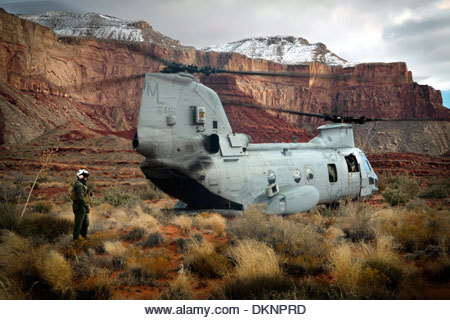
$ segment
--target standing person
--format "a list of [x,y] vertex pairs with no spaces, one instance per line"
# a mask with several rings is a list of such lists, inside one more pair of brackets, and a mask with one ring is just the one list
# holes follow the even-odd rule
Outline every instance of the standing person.
[[84,169],[80,169],[77,173],[77,181],[74,183],[71,197],[73,201],[73,210],[75,217],[74,227],[73,234],[73,240],[77,240],[80,235],[86,240],[89,223],[89,217],[88,215],[90,211],[88,201],[88,190],[86,185],[89,175],[88,170]]

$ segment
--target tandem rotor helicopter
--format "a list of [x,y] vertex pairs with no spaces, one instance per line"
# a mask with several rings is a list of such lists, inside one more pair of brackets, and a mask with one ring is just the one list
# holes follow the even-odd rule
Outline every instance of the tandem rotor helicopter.
[[266,214],[290,214],[309,210],[319,204],[333,205],[340,199],[364,198],[377,192],[378,178],[364,153],[354,145],[352,124],[385,119],[355,118],[303,113],[294,111],[287,112],[320,117],[335,122],[318,127],[320,134],[306,143],[269,143],[251,144],[251,137],[246,134],[233,132],[218,95],[211,89],[196,81],[192,73],[202,72],[208,75],[216,70],[209,68],[199,69],[195,66],[188,66],[172,62],[160,73],[146,73],[137,131],[133,140],[134,149],[146,157],[141,168],[146,177],[163,191],[186,204],[186,209],[221,209],[242,210],[253,204],[264,205]]
[[178,208],[188,210],[215,209],[225,214],[229,211],[244,210],[253,204],[262,205],[267,214],[290,214],[307,211],[320,204],[334,207],[340,199],[352,199],[368,197],[378,191],[378,178],[363,151],[355,147],[352,123],[361,124],[370,121],[421,121],[430,119],[386,119],[305,113],[297,111],[252,105],[244,106],[321,118],[334,123],[318,127],[319,135],[306,143],[251,143],[251,137],[246,134],[233,132],[219,97],[216,92],[197,81],[193,74],[200,73],[207,75],[221,73],[268,76],[309,77],[309,74],[288,72],[278,73],[267,71],[239,71],[180,64],[153,56],[153,58],[167,66],[160,73],[147,73],[114,80],[121,81],[144,77],[144,84],[137,130],[133,139],[133,148],[145,157],[141,168],[146,177],[164,192],[180,200]]

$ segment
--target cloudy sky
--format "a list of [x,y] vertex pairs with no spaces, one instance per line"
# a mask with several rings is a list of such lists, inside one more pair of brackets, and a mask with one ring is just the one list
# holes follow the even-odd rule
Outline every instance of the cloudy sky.
[[[154,29],[187,45],[199,47],[239,40],[248,37],[272,35],[289,35],[306,38],[310,43],[322,42],[333,52],[350,62],[384,62],[405,61],[412,72],[414,80],[422,84],[427,84],[443,91],[444,105],[450,108],[450,0],[314,0],[127,0],[61,0],[59,1],[30,1],[19,7],[34,11],[40,10],[61,9],[76,12],[95,12],[111,15],[123,19],[147,21]],[[0,0],[0,6],[11,7],[11,3],[25,2],[22,0]]]

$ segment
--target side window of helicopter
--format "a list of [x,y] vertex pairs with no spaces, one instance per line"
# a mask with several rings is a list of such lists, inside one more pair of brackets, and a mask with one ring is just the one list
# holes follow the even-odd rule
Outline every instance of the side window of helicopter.
[[336,165],[334,164],[328,164],[328,165],[329,181],[331,183],[337,182],[338,176],[337,178],[337,174]]
[[353,154],[349,154],[351,155],[345,157],[349,173],[355,172],[359,172],[359,168],[358,163],[356,158]]
[[295,182],[298,183],[301,181],[301,171],[299,169],[295,169],[293,173],[293,177]]
[[213,129],[217,129],[218,127],[218,123],[215,119],[213,122]]
[[308,184],[313,184],[314,182],[314,176],[313,171],[311,167],[306,167],[305,172],[306,179]]

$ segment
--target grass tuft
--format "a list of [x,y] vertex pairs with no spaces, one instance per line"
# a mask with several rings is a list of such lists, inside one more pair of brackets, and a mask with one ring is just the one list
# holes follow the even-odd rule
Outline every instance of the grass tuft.
[[172,224],[177,226],[180,227],[183,232],[183,233],[187,234],[190,232],[192,223],[192,218],[188,216],[182,215],[178,216],[177,216],[172,219]]
[[151,232],[143,242],[142,245],[146,248],[152,248],[160,245],[166,242],[166,240],[162,233],[158,231],[153,231],[155,232]]
[[166,300],[191,300],[195,298],[194,294],[190,285],[192,279],[188,276],[182,267],[178,272],[177,278],[174,282],[170,284],[168,289],[163,292],[160,298]]
[[226,274],[231,267],[231,265],[227,258],[220,254],[215,251],[213,247],[209,244],[205,242],[199,243],[194,241],[188,248],[187,253],[186,251],[184,262],[187,270],[198,275],[203,278],[214,278],[221,277]]
[[197,225],[201,228],[205,228],[213,230],[218,236],[222,236],[227,226],[225,218],[219,214],[215,213],[211,214],[198,216],[195,221]]
[[46,202],[39,202],[35,204],[32,207],[33,212],[42,213],[50,213],[53,207],[52,203]]

